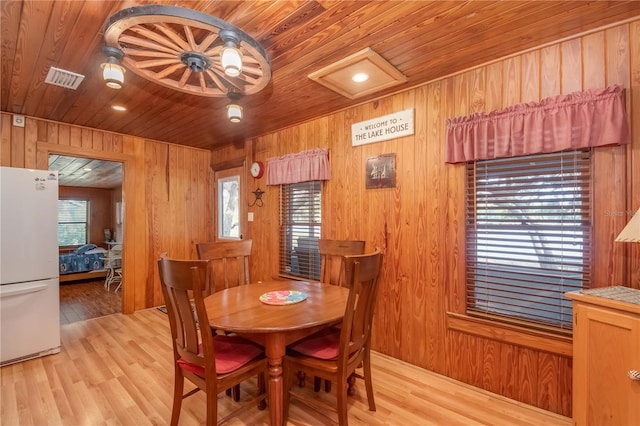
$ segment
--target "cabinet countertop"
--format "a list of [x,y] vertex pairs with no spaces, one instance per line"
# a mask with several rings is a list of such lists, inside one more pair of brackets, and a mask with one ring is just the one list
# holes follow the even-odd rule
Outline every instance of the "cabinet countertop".
[[616,309],[640,315],[640,290],[621,286],[606,287],[598,288],[565,293],[565,296],[572,300]]

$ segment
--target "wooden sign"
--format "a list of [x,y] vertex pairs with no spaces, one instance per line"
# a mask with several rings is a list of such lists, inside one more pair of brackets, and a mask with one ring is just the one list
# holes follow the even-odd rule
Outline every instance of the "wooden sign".
[[372,119],[357,123],[352,124],[352,146],[356,146],[366,144],[388,140],[414,134],[414,109],[408,109],[399,112]]

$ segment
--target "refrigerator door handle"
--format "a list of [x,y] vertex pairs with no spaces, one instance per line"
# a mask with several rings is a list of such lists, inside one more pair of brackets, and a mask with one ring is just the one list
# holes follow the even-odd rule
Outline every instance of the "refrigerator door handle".
[[35,284],[25,287],[21,287],[13,289],[7,289],[4,287],[15,287],[13,286],[0,286],[0,298],[6,298],[14,296],[46,290],[48,286],[45,282],[45,284]]

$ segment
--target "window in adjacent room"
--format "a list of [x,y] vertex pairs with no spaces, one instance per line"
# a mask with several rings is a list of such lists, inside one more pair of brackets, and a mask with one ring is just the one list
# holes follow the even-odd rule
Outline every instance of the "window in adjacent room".
[[59,246],[74,246],[83,245],[88,242],[88,228],[89,206],[89,201],[85,200],[78,200],[67,199],[63,200],[58,200],[58,234]]
[[467,163],[466,258],[466,302],[468,314],[510,323],[566,333],[572,329],[572,313],[570,300],[563,293],[589,287],[590,281],[591,203],[590,150],[576,151],[479,161]]
[[279,270],[281,274],[316,280],[320,278],[320,261],[318,243],[321,232],[321,181],[309,181],[300,183],[282,184],[280,190],[281,225],[280,236],[280,265]]

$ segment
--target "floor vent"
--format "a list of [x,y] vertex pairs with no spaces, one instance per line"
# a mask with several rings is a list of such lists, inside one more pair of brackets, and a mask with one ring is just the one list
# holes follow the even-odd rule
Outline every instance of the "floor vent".
[[59,86],[75,90],[78,87],[85,77],[84,75],[79,74],[64,70],[53,67],[51,67],[44,82],[50,84]]

